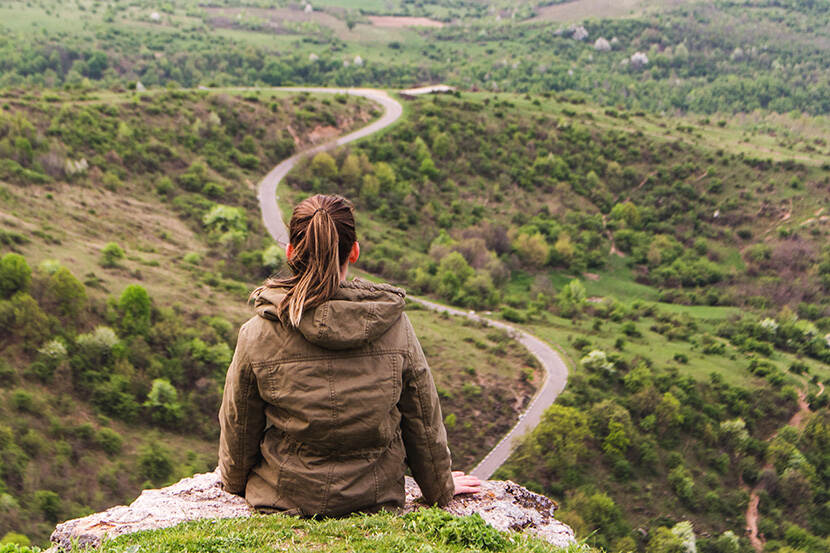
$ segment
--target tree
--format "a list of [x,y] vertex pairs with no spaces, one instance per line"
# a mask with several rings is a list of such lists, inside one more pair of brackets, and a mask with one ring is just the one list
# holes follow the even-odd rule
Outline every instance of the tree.
[[681,538],[674,534],[669,528],[663,527],[659,527],[653,531],[646,549],[646,553],[686,553],[686,549]]
[[531,234],[526,233],[522,233],[517,236],[513,242],[513,247],[522,261],[534,267],[539,268],[546,264],[550,256],[550,247],[541,233],[537,231]]
[[57,304],[57,308],[60,315],[69,319],[76,319],[86,306],[87,302],[87,297],[84,285],[65,267],[60,267],[51,274],[48,280],[48,288],[46,292],[49,297]]
[[173,426],[182,420],[182,407],[178,400],[178,392],[174,386],[166,379],[154,379],[151,390],[146,400],[143,405],[150,410],[152,420],[158,424],[166,426]]
[[375,165],[375,170],[374,174],[379,184],[381,191],[388,193],[391,188],[395,185],[397,179],[393,168],[388,163],[380,162]]
[[332,179],[337,176],[338,172],[336,163],[333,157],[326,152],[320,152],[314,156],[311,162],[311,170],[314,177],[325,179]]
[[120,326],[123,334],[128,335],[139,335],[146,336],[150,330],[152,309],[150,297],[145,288],[139,285],[132,284],[126,287],[119,300],[118,309],[121,314]]
[[[546,468],[556,474],[563,474],[567,469],[576,467],[588,452],[584,441],[591,437],[591,433],[587,415],[578,409],[557,404],[553,404],[545,412],[540,423],[523,443],[520,448],[523,452],[518,457],[528,462],[538,462],[539,458],[544,461]],[[523,461],[517,461],[520,465]]]
[[432,148],[435,155],[440,159],[446,159],[454,150],[454,146],[448,134],[444,132],[441,132],[436,135],[433,141],[433,146]]
[[340,176],[344,184],[350,187],[356,187],[360,182],[362,174],[359,158],[354,154],[348,154],[342,163],[340,170]]
[[681,410],[681,405],[678,399],[670,392],[665,392],[655,410],[656,415],[660,426],[664,431],[679,426],[684,420]]
[[31,270],[23,256],[15,253],[6,253],[0,260],[0,297],[5,298],[11,297],[14,293],[27,290],[31,281]]
[[467,262],[461,253],[457,252],[452,252],[444,257],[440,262],[437,274],[438,286],[438,292],[444,297],[452,301],[458,296],[468,279],[474,274],[474,270]]

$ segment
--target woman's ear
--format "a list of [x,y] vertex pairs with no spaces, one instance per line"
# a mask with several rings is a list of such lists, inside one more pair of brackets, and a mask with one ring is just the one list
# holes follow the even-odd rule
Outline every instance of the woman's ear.
[[294,248],[292,244],[288,243],[286,247],[286,258],[289,259],[291,258],[294,252]]
[[355,241],[351,249],[348,259],[349,263],[353,264],[356,263],[359,258],[360,254],[360,250],[359,243]]

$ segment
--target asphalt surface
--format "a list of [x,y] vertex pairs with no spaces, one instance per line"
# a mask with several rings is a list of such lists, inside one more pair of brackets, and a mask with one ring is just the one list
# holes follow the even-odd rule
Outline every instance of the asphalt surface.
[[[487,479],[507,460],[513,449],[514,441],[539,423],[544,412],[564,389],[567,379],[567,366],[559,354],[546,343],[525,331],[502,322],[485,318],[472,312],[446,306],[424,299],[410,296],[411,299],[432,310],[466,317],[507,331],[537,358],[546,374],[544,382],[514,426],[470,473],[482,479]],[[288,233],[278,206],[276,190],[279,183],[301,159],[370,135],[392,124],[399,119],[403,111],[402,106],[384,91],[369,89],[346,89],[292,87],[280,89],[291,92],[334,93],[346,94],[363,97],[380,104],[384,109],[384,114],[378,119],[365,127],[332,141],[324,143],[298,153],[280,163],[264,177],[259,186],[258,197],[264,224],[270,235],[281,245],[288,244]]]

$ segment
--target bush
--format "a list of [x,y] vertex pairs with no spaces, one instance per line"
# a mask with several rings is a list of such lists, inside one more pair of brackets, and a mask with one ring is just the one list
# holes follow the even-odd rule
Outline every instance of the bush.
[[31,542],[26,535],[11,531],[6,533],[0,541],[0,553],[34,553],[34,551],[28,548]]
[[162,485],[169,479],[173,472],[173,465],[170,451],[157,442],[153,441],[142,448],[139,453],[138,462],[138,474],[143,478],[151,482],[155,485]]
[[146,336],[149,331],[151,322],[151,301],[146,289],[139,285],[132,284],[126,287],[119,300],[118,306],[121,316],[121,330],[126,335],[139,335]]
[[58,494],[49,490],[39,490],[34,493],[34,502],[36,507],[48,521],[54,523],[59,520],[61,511],[61,500]]
[[106,268],[111,268],[119,266],[119,261],[125,257],[125,252],[116,242],[110,242],[101,250],[101,257],[99,261],[100,265]]
[[34,404],[34,400],[32,395],[26,391],[21,389],[13,391],[11,398],[11,405],[16,411],[23,412],[33,412]]
[[99,447],[106,453],[111,456],[120,453],[123,443],[123,438],[119,433],[109,428],[101,428],[95,436],[95,444]]
[[31,270],[23,256],[13,253],[8,253],[0,259],[0,298],[6,298],[11,297],[14,293],[27,290],[31,281]]

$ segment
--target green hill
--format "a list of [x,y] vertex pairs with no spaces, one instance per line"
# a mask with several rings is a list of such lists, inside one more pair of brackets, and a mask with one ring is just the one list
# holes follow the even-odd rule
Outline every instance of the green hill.
[[[366,244],[365,266],[370,270],[452,303],[492,312],[561,347],[573,361],[566,391],[498,474],[564,501],[564,516],[589,542],[610,551],[644,550],[650,553],[681,546],[659,529],[691,520],[701,549],[713,552],[752,549],[744,536],[750,492],[761,497],[761,527],[770,551],[791,547],[806,551],[825,551],[827,531],[828,401],[822,387],[830,381],[830,331],[828,218],[821,219],[830,198],[828,165],[800,153],[801,145],[812,143],[811,119],[801,135],[771,147],[764,136],[739,122],[678,119],[607,109],[548,95],[462,93],[409,102],[408,119],[377,139],[313,159],[288,177],[293,191],[281,197],[287,204],[315,192],[342,191],[357,201]],[[792,415],[801,409],[800,423],[787,427]]]
[[[168,92],[115,94],[101,91],[80,93],[4,94],[5,110],[0,113],[0,431],[0,537],[14,530],[42,544],[57,522],[131,501],[142,487],[160,485],[216,466],[217,412],[224,378],[240,324],[253,314],[245,304],[249,291],[282,264],[283,252],[264,235],[254,187],[267,169],[312,139],[341,133],[369,121],[375,109],[361,100],[345,96],[288,94],[277,92]],[[539,381],[526,352],[501,333],[466,325],[417,309],[411,313],[440,385],[457,469],[469,469],[513,423]]]

